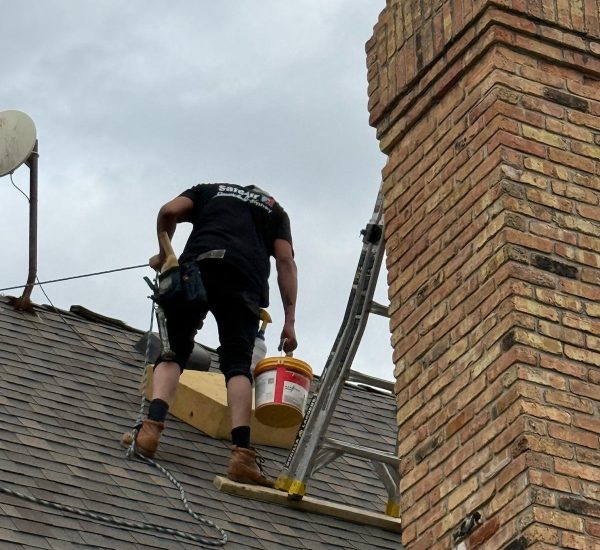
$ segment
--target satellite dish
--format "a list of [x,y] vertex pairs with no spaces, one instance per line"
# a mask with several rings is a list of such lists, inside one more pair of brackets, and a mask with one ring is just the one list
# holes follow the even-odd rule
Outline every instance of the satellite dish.
[[13,110],[0,112],[0,177],[4,176],[12,172],[27,160],[33,151],[36,141],[36,130],[34,122],[29,116],[22,112]]

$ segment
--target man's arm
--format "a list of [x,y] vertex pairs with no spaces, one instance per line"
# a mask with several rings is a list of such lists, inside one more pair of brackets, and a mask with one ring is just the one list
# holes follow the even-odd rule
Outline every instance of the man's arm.
[[281,341],[285,340],[283,347],[284,352],[290,352],[297,348],[297,343],[295,329],[295,313],[297,293],[297,269],[293,254],[292,245],[286,240],[277,238],[274,242],[274,255],[276,260],[277,278],[279,287],[285,316],[284,325],[281,335]]
[[159,244],[159,254],[158,254],[149,259],[149,266],[156,270],[160,269],[166,258],[167,252],[164,247],[162,239],[160,237],[162,233],[166,233],[169,241],[171,240],[175,232],[177,223],[186,222],[190,221],[194,203],[190,198],[179,196],[162,206],[158,213],[157,222],[157,233]]

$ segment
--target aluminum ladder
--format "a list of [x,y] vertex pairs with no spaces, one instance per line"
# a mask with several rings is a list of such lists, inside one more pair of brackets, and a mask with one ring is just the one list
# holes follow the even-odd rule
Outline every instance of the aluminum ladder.
[[365,329],[369,313],[388,316],[388,308],[373,301],[373,297],[384,253],[383,232],[383,193],[380,187],[372,217],[363,231],[363,244],[349,299],[342,323],[320,379],[318,390],[311,398],[302,424],[284,467],[275,484],[276,489],[288,492],[288,498],[299,501],[305,495],[307,482],[315,473],[342,455],[349,455],[370,461],[373,470],[382,482],[388,494],[388,501],[385,512],[388,516],[399,517],[400,479],[398,453],[388,453],[372,448],[351,444],[325,436],[345,382],[351,377],[358,382],[362,376],[351,371],[351,366]]

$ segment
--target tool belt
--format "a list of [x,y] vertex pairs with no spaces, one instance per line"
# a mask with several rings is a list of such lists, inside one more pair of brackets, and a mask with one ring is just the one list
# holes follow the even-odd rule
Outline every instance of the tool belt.
[[158,276],[158,287],[155,292],[153,298],[156,303],[167,311],[172,310],[191,308],[192,309],[205,307],[207,303],[207,294],[202,279],[199,267],[196,262],[190,262],[169,269]]

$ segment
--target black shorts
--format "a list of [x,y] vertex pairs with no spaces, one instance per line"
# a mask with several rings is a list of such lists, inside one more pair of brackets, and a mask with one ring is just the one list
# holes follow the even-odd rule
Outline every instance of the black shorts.
[[[193,350],[195,337],[209,311],[214,315],[218,329],[220,345],[217,349],[220,367],[227,382],[232,376],[241,375],[247,376],[252,382],[250,371],[253,349],[259,321],[259,294],[248,289],[248,283],[241,273],[221,260],[209,259],[199,262],[202,279],[207,292],[208,302],[205,308],[165,310],[169,343],[182,372]],[[156,364],[163,360],[159,355]]]

